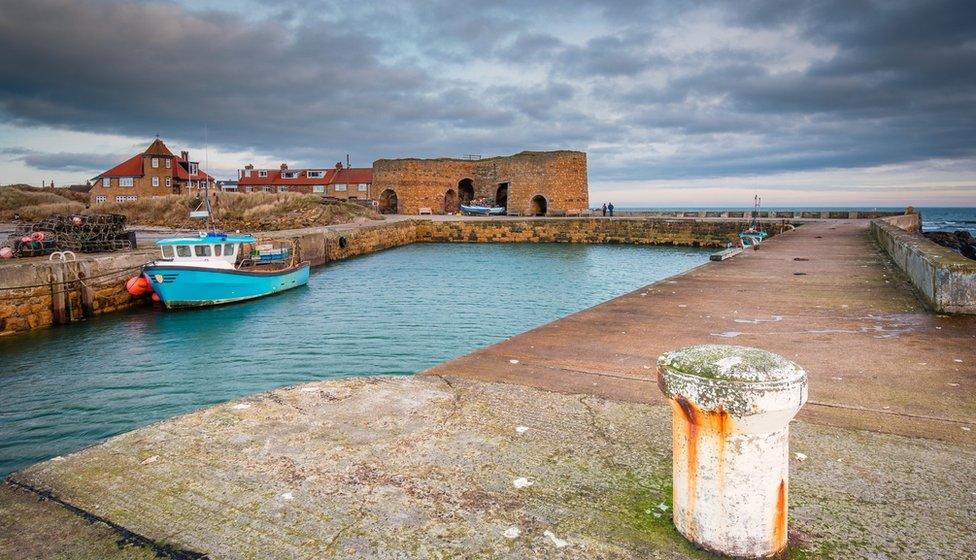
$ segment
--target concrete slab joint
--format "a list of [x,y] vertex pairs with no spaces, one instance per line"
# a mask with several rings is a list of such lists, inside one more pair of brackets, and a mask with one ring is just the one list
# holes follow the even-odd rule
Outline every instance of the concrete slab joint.
[[697,545],[710,551],[739,558],[763,558],[780,554],[787,546],[787,519],[789,423],[807,400],[807,379],[805,371],[794,363],[778,355],[755,348],[721,345],[702,345],[688,347],[664,354],[658,359],[658,384],[673,409],[673,521],[679,532]]

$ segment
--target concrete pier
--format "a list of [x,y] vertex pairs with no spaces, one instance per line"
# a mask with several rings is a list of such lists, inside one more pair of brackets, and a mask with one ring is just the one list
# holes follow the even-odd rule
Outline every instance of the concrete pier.
[[[154,553],[175,558],[451,558],[707,558],[671,526],[671,415],[655,385],[655,361],[661,353],[692,344],[715,343],[760,347],[802,364],[809,377],[809,401],[791,426],[789,551],[793,558],[971,558],[976,542],[970,523],[976,500],[971,467],[976,461],[976,318],[928,313],[903,275],[869,237],[867,220],[809,223],[727,261],[713,262],[410,377],[348,379],[281,389],[178,417],[12,474],[0,495],[0,558],[69,557],[148,557]],[[124,545],[113,551],[104,545],[114,537]]]

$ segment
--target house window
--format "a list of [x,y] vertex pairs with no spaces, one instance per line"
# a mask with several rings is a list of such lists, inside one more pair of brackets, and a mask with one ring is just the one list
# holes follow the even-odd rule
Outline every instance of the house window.
[[313,188],[313,193],[324,193],[325,191],[325,186],[323,185],[313,185],[312,190]]
[[358,191],[361,192],[367,192],[368,190],[368,184],[362,183],[358,185]]
[[96,204],[106,203],[107,198],[106,196],[96,196],[95,199]]
[[308,178],[323,178],[324,176],[324,171],[307,171],[306,174]]
[[105,187],[110,187],[111,185],[111,178],[105,176],[102,180],[102,186]]
[[133,185],[133,177],[121,177],[119,180],[119,185],[122,187],[132,187]]
[[198,164],[196,163],[190,163],[189,166],[189,175],[193,175],[197,174],[198,170]]
[[171,187],[172,185],[172,178],[170,177],[166,177],[165,182],[165,186],[167,187]]
[[116,203],[133,202],[139,198],[137,196],[129,195],[120,195],[116,197]]
[[156,176],[152,177],[152,185],[153,187],[157,187],[161,185],[160,184],[159,177],[154,177]]
[[273,187],[269,186],[265,186],[264,188],[263,186],[263,191],[268,193],[273,192]]
[[171,166],[172,160],[168,158],[164,161],[166,162],[165,165],[166,168],[171,168]]
[[278,188],[278,192],[287,192],[288,190],[288,186],[279,186]]
[[298,177],[299,172],[295,171],[290,171],[286,172],[282,172],[281,177],[285,179],[293,179]]
[[152,168],[158,168],[159,166],[159,158],[153,157],[155,158],[151,158],[151,164]]
[[339,192],[343,192],[347,190],[347,184],[335,184],[335,191]]
[[[266,178],[268,175],[268,171],[266,170],[259,170],[258,172],[258,176],[261,177]],[[249,173],[248,176],[250,176]]]

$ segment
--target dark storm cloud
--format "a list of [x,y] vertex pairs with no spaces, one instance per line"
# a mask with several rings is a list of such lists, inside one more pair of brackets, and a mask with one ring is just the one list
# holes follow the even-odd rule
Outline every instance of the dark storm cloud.
[[55,153],[41,152],[20,148],[0,149],[0,155],[9,156],[9,159],[20,161],[33,168],[41,170],[54,171],[85,172],[98,173],[117,165],[123,156],[119,154],[78,153],[59,152]]
[[[171,139],[201,143],[205,126],[211,143],[227,149],[251,149],[291,161],[322,162],[351,151],[363,163],[378,156],[483,154],[554,148],[590,149],[593,179],[686,177],[866,166],[926,159],[972,157],[976,133],[976,9],[968,2],[874,2],[855,0],[793,4],[763,0],[688,4],[631,0],[567,4],[553,0],[432,1],[419,4],[268,1],[263,15],[188,10],[176,4],[122,0],[0,0],[0,122]],[[726,31],[756,40],[689,48]],[[23,159],[30,165],[71,165],[70,154],[51,154],[53,160]]]

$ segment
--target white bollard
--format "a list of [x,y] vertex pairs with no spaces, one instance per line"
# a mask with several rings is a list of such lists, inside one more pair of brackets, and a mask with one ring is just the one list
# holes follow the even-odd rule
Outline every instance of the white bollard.
[[787,508],[789,453],[789,423],[807,399],[806,373],[796,364],[778,355],[754,348],[719,345],[703,345],[684,348],[661,355],[658,361],[658,384],[673,408],[673,521],[681,534],[704,549],[729,556],[753,558],[769,557],[781,553],[787,545]]

